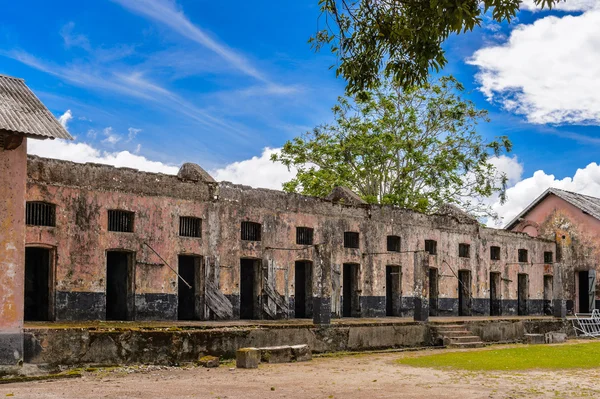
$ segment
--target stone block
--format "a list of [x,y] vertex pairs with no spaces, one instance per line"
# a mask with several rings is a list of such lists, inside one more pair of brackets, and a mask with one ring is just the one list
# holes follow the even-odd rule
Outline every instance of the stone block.
[[279,346],[275,347],[268,347],[260,348],[260,358],[262,362],[269,363],[287,363],[292,361],[292,348],[289,346]]
[[526,344],[544,344],[545,342],[545,338],[543,334],[524,334],[524,340]]
[[209,368],[214,368],[219,367],[220,361],[219,363],[219,358],[214,356],[201,356],[196,363],[204,367]]
[[236,355],[236,368],[258,368],[260,361],[260,355],[261,353],[259,349],[255,348],[242,348],[237,350]]
[[312,360],[312,352],[309,346],[305,344],[301,345],[295,345],[291,346],[293,360],[300,362]]
[[545,334],[545,342],[549,344],[554,343],[563,343],[567,341],[567,334],[559,332],[550,332]]

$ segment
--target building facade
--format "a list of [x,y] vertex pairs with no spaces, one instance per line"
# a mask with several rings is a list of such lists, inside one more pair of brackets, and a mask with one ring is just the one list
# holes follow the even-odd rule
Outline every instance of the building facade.
[[600,268],[600,202],[600,198],[580,194],[554,188],[549,188],[528,206],[507,225],[506,230],[525,233],[533,237],[538,237],[554,239],[562,250],[562,262],[565,275],[565,296],[567,300],[567,309],[569,313],[588,313],[595,309],[600,309],[600,288],[596,282],[596,277]]
[[530,237],[526,234],[486,228],[455,208],[448,207],[435,216],[393,207],[366,204],[340,187],[326,199],[216,182],[197,165],[185,164],[177,176],[141,172],[131,169],[29,157],[26,195],[25,320],[178,320],[313,318],[317,322],[328,323],[329,317],[365,317],[412,316],[423,321],[427,316],[526,315],[553,314],[553,306],[560,303],[562,291],[556,241]]

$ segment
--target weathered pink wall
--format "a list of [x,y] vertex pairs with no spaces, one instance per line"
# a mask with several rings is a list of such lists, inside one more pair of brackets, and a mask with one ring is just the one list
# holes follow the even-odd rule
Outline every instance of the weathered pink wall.
[[11,360],[13,364],[22,357],[22,337],[20,346],[9,354],[7,346],[18,344],[18,336],[22,333],[23,321],[24,260],[25,234],[24,208],[27,173],[27,142],[24,138],[22,143],[16,150],[0,150],[0,353],[0,364],[7,363]]
[[[600,220],[582,212],[582,210],[557,196],[552,193],[545,198],[524,216],[525,220],[539,225],[545,221],[554,211],[559,210],[566,214],[574,223],[584,226],[586,233],[597,236],[600,235]],[[529,225],[526,223],[521,223],[513,230],[524,232],[536,238],[538,234],[537,228],[533,225]]]

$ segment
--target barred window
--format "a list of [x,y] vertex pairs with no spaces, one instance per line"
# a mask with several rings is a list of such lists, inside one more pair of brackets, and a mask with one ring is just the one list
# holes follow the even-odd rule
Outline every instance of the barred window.
[[313,245],[313,241],[314,229],[306,227],[297,227],[296,230],[296,244],[303,245]]
[[518,252],[518,262],[528,262],[528,251],[525,249],[519,249]]
[[550,264],[548,263],[553,263],[553,252],[549,251],[550,252],[544,252],[544,263]]
[[261,224],[253,222],[242,222],[241,227],[241,239],[247,241],[261,241]]
[[400,252],[401,248],[401,240],[399,236],[387,236],[387,251],[392,252]]
[[495,246],[491,246],[490,249],[490,259],[493,260],[500,260],[500,255],[501,251],[500,247]]
[[359,233],[357,232],[345,232],[344,235],[344,247],[347,248],[359,248]]
[[198,238],[201,237],[202,231],[202,219],[195,217],[180,217],[179,222],[180,220],[179,227],[179,235],[183,237],[194,237]]
[[434,240],[425,240],[425,251],[429,253],[431,255],[437,255],[437,242]]
[[56,224],[55,210],[56,206],[53,204],[42,202],[26,202],[26,225],[45,226],[54,227]]
[[121,210],[108,210],[108,230],[115,232],[133,232],[134,224],[134,212],[127,211]]
[[459,257],[465,258],[469,258],[470,256],[470,245],[468,244],[463,243],[459,244]]

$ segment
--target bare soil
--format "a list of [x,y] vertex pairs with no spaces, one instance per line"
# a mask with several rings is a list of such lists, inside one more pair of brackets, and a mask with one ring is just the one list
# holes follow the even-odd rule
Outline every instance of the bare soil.
[[600,397],[600,369],[514,372],[474,372],[420,368],[399,365],[394,361],[404,356],[421,356],[429,352],[419,352],[341,356],[316,358],[310,362],[286,364],[264,364],[254,370],[235,369],[233,364],[211,369],[196,367],[185,368],[149,367],[128,367],[84,373],[83,378],[0,385],[0,397],[28,398],[71,398],[76,399],[99,398],[262,398],[458,398],[462,399],[479,398],[541,398]]

